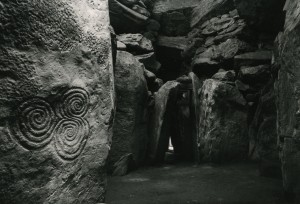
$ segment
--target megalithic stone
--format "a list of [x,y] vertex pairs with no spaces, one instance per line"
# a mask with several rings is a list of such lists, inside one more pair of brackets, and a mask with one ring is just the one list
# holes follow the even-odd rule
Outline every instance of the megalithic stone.
[[295,199],[295,203],[300,203],[300,125],[300,80],[300,57],[299,53],[300,41],[300,2],[296,0],[287,0],[284,8],[286,15],[284,31],[278,35],[276,42],[275,56],[276,62],[279,66],[279,70],[276,84],[277,96],[277,131],[279,148],[282,167],[282,174],[284,191],[288,197]]
[[100,203],[104,201],[104,197],[106,178],[104,165],[107,157],[112,130],[114,106],[114,91],[111,46],[109,29],[108,0],[0,0],[0,204],[19,204],[52,203],[58,204],[81,203]]

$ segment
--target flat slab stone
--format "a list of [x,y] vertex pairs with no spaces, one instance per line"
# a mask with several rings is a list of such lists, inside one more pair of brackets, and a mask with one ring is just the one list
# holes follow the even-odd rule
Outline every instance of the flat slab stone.
[[254,66],[266,64],[271,64],[272,56],[272,51],[269,51],[264,50],[260,51],[250,52],[235,56],[234,59],[234,65],[235,67],[248,66]]
[[148,156],[151,162],[162,162],[164,158],[164,155],[168,147],[169,139],[169,134],[171,122],[172,115],[175,111],[174,109],[177,96],[177,92],[179,88],[180,83],[173,81],[169,81],[162,86],[154,96],[155,100],[155,104],[154,109],[150,118],[149,135],[149,145]]
[[160,14],[166,12],[175,10],[188,8],[192,7],[196,7],[201,1],[202,0],[187,0],[181,1],[183,0],[158,0],[156,1],[155,1],[152,12],[155,14]]
[[188,38],[184,37],[171,37],[163,36],[159,36],[158,38],[157,45],[160,46],[164,47],[173,48],[180,50],[184,50],[187,46],[188,42]]
[[211,18],[216,16],[224,14],[234,9],[234,7],[233,0],[203,0],[199,2],[199,4],[193,10],[193,12],[191,20],[191,27],[196,27],[194,26],[200,25]]

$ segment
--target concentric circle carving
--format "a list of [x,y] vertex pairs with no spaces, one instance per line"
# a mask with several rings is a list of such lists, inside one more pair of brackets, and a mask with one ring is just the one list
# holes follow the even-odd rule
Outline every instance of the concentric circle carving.
[[64,119],[60,120],[55,130],[55,145],[58,155],[62,158],[66,160],[72,160],[79,156],[85,146],[89,133],[89,126],[88,122],[84,119],[80,118],[74,118],[70,119]]
[[43,147],[51,141],[52,137],[53,130],[55,126],[55,114],[52,108],[49,103],[44,100],[40,98],[33,98],[22,103],[19,107],[17,111],[17,116],[14,125],[12,125],[17,139],[21,144],[30,149],[35,149]]
[[62,117],[66,117],[70,118],[75,117],[81,117],[85,116],[88,110],[89,99],[89,95],[88,94],[84,89],[80,88],[73,88],[68,90],[63,94],[62,98],[62,102],[58,104],[57,109],[57,114]]
[[88,121],[84,117],[88,112],[90,100],[88,92],[82,88],[78,87],[73,87],[58,95],[60,100],[54,100],[54,103],[49,103],[47,99],[37,98],[26,100],[17,108],[17,118],[10,123],[10,129],[13,136],[20,145],[29,150],[33,150],[45,147],[52,141],[55,147],[55,149],[59,157],[65,160],[73,160],[79,156],[83,151],[89,136],[89,129],[90,129]]

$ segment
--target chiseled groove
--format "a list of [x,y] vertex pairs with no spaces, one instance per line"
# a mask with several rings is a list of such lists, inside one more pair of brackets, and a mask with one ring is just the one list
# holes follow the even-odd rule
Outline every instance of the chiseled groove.
[[90,101],[88,92],[81,88],[77,87],[73,87],[65,91],[58,103],[54,104],[54,109],[44,98],[33,98],[25,101],[17,108],[17,119],[10,122],[10,129],[13,136],[20,145],[29,150],[34,150],[42,148],[49,144],[54,139],[54,145],[59,157],[65,160],[73,160],[81,154],[86,144],[89,134],[89,124],[84,117],[88,111]]

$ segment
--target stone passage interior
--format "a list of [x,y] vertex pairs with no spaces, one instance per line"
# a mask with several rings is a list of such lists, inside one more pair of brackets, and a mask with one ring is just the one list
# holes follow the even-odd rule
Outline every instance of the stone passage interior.
[[85,0],[54,0],[48,1],[34,0],[0,0],[0,204],[69,204],[84,203],[89,204],[108,203],[229,203],[300,203],[300,138],[299,134],[300,68],[300,2],[296,0]]

